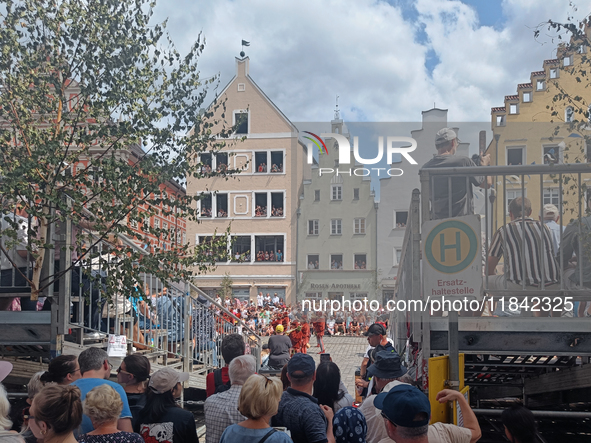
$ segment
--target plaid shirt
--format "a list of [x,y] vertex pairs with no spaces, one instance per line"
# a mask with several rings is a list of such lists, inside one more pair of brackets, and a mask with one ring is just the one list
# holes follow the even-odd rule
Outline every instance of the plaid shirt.
[[206,443],[219,443],[222,434],[227,427],[247,419],[238,410],[238,401],[242,387],[242,385],[232,385],[229,390],[208,397],[205,402],[204,406],[206,429]]

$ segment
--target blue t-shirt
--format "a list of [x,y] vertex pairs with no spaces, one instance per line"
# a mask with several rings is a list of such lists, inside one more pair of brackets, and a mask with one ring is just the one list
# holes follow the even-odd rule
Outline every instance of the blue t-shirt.
[[[123,408],[119,418],[132,418],[132,414],[130,410],[126,394],[122,386],[109,380],[94,378],[89,378],[87,379],[79,379],[73,382],[72,385],[77,386],[81,391],[81,398],[83,402],[88,394],[93,388],[104,384],[107,384],[116,390],[123,402]],[[80,428],[80,434],[85,434],[94,430],[94,428],[90,419],[87,415],[83,415],[83,419]]]
[[[258,443],[272,428],[256,429],[249,429],[237,424],[233,424],[225,429],[220,439],[220,443]],[[272,434],[264,443],[292,443],[291,439],[285,432],[277,431]]]

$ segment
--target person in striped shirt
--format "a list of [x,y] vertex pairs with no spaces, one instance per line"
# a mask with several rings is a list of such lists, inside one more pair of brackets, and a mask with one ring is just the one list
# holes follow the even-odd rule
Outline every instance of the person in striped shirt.
[[[553,250],[553,245],[550,231],[543,223],[530,217],[532,211],[530,199],[519,197],[512,200],[509,206],[509,210],[511,222],[499,228],[495,234],[491,243],[487,262],[488,274],[488,288],[491,292],[498,291],[508,291],[501,294],[505,296],[505,311],[496,313],[502,316],[519,315],[521,310],[509,309],[509,297],[524,295],[523,286],[525,280],[525,291],[541,291],[543,283],[544,291],[543,296],[555,296],[559,294],[560,287],[559,283],[560,275],[555,256],[557,252]],[[524,316],[532,312],[534,316],[547,316],[550,311],[541,309],[541,304],[536,305],[530,301],[525,309]],[[496,276],[496,269],[501,257],[504,257],[504,274]],[[552,315],[560,316],[561,312],[552,311]]]

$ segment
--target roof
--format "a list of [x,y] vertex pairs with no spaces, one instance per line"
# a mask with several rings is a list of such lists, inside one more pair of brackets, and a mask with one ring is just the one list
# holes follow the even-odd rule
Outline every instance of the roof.
[[546,72],[542,70],[543,71],[536,71],[531,73],[531,76],[535,76],[533,77],[540,76],[545,76],[546,74]]
[[494,107],[492,108],[492,112],[505,112],[506,110],[507,109],[503,106],[504,107]]
[[533,84],[531,82],[529,83],[524,83],[518,84],[518,89],[524,89],[533,88]]
[[519,95],[507,95],[509,96],[505,96],[505,100],[508,101],[515,100],[519,100]]

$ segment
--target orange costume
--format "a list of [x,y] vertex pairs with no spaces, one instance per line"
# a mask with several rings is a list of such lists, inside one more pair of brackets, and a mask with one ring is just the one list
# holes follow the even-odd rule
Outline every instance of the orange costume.
[[298,353],[302,352],[303,336],[303,334],[298,322],[294,322],[293,326],[296,328],[290,332],[289,337],[291,341],[293,350],[293,353]]
[[289,330],[290,322],[289,318],[287,313],[285,313],[281,321],[281,322],[283,326],[285,331]]
[[304,321],[301,327],[302,341],[302,347],[301,352],[303,353],[307,353],[307,346],[309,342],[310,336],[310,326],[308,322]]
[[317,347],[321,347],[321,353],[325,353],[325,346],[324,348],[323,338],[325,327],[325,321],[323,317],[318,317],[316,321],[313,324],[317,340]]

